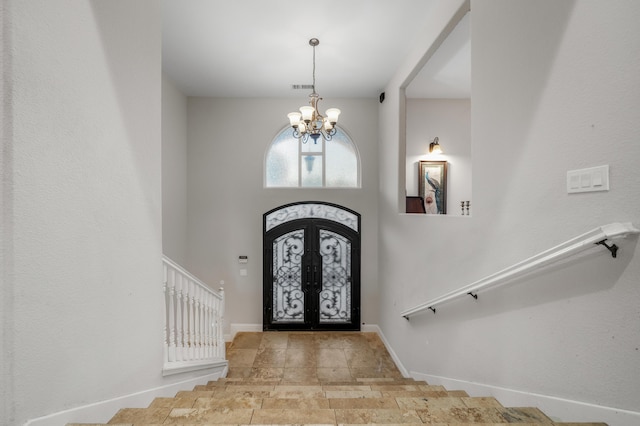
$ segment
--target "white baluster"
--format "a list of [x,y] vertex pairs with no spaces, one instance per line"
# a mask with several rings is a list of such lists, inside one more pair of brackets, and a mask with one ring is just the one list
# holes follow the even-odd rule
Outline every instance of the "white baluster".
[[207,349],[208,351],[208,329],[207,325],[208,303],[208,294],[203,289],[202,298],[202,314],[200,323],[201,323],[202,358],[207,358],[208,356]]
[[189,284],[189,290],[188,305],[189,314],[185,316],[185,348],[188,347],[189,349],[185,357],[185,361],[193,361],[193,321],[191,318],[191,311],[193,311],[193,299],[195,294],[195,290],[196,286],[192,279],[185,277],[185,279]]
[[169,272],[168,278],[169,280],[169,299],[168,304],[169,338],[169,348],[168,355],[169,361],[176,361],[175,352],[176,343],[175,336],[175,301],[175,272],[172,268]]
[[220,280],[220,287],[219,291],[220,295],[219,308],[217,318],[217,333],[218,343],[217,341],[218,354],[217,354],[220,358],[225,359],[226,357],[226,349],[223,332],[224,322],[225,295],[224,290],[224,280]]
[[201,288],[198,286],[195,301],[195,326],[196,340],[195,353],[196,359],[201,359],[202,356],[201,351],[202,336],[201,335],[201,311],[202,307],[201,302]]
[[189,314],[189,304],[191,291],[190,286],[190,281],[187,277],[183,277],[182,287],[183,289],[182,308],[181,319],[183,330],[183,339],[182,360],[184,361],[189,360],[190,335]]
[[163,332],[164,350],[163,358],[163,362],[169,361],[168,355],[169,349],[169,326],[168,320],[169,310],[168,299],[169,295],[168,280],[168,276],[167,265],[163,263],[163,290],[165,306],[165,315]]
[[189,301],[190,307],[189,315],[190,335],[189,358],[191,360],[195,359],[195,342],[196,338],[195,333],[195,310],[194,312],[195,297],[194,293],[195,289],[195,284],[190,282],[190,288],[192,291],[190,295]]
[[225,359],[225,346],[223,333],[224,297],[224,290],[221,286],[219,293],[211,290],[205,285],[178,266],[167,260],[163,264],[163,289],[165,304],[165,322],[163,330],[163,347],[165,364],[186,362],[187,361]]
[[209,313],[207,322],[209,333],[209,339],[208,343],[209,347],[209,357],[212,358],[215,356],[215,339],[214,341],[215,335],[215,325],[214,308],[216,297],[212,294],[210,294],[209,299],[210,300],[208,313]]
[[213,359],[218,357],[218,340],[217,336],[218,320],[218,310],[217,305],[218,301],[217,297],[214,297],[213,302],[212,310],[211,311],[212,315],[211,324],[211,330],[212,334],[211,338],[212,354]]
[[203,317],[201,323],[202,323],[203,337],[203,358],[211,358],[210,349],[210,324],[209,320],[210,316],[210,293],[206,292],[203,292]]
[[213,318],[212,324],[213,330],[213,346],[214,350],[213,357],[220,358],[219,331],[220,333],[219,326],[220,322],[219,315],[219,300],[217,297],[214,299]]
[[177,299],[176,318],[175,320],[177,333],[176,334],[177,343],[176,346],[176,361],[183,361],[184,343],[184,325],[182,321],[182,310],[183,306],[182,301],[184,297],[184,282],[182,274],[178,274],[176,277],[176,287]]

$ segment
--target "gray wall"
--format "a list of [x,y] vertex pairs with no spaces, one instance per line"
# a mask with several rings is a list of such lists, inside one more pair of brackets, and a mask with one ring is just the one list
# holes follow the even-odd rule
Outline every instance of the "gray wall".
[[[418,195],[419,191],[418,173],[420,161],[447,161],[448,177],[446,184],[447,198],[447,215],[461,215],[460,200],[471,200],[472,185],[471,132],[470,99],[407,99],[406,106],[406,195]],[[439,155],[429,154],[429,143],[433,141],[435,137],[439,137],[439,141],[444,153]]]
[[[563,267],[473,299],[441,307],[436,315],[430,313],[405,321],[399,312],[479,279],[598,226],[613,222],[640,222],[640,173],[636,165],[640,156],[638,102],[640,98],[640,3],[629,1],[606,3],[590,1],[525,1],[495,0],[472,2],[472,86],[473,216],[467,220],[399,214],[398,188],[404,189],[404,138],[399,111],[404,111],[404,101],[401,89],[456,9],[456,2],[443,3],[425,23],[425,34],[387,89],[387,101],[381,106],[380,173],[380,245],[381,327],[409,371],[439,380],[516,391],[531,397],[545,395],[586,404],[568,413],[549,405],[549,413],[567,420],[587,420],[590,407],[603,406],[612,424],[632,424],[636,420],[619,420],[614,409],[640,411],[637,388],[640,368],[638,314],[640,263],[636,237],[618,243],[622,248],[616,260],[603,249]],[[566,171],[605,164],[611,167],[611,191],[582,194],[566,194]]]
[[23,424],[28,419],[158,386],[162,381],[162,315],[160,135],[160,9],[155,1],[48,1],[10,2],[5,16],[11,27],[4,27],[3,54],[12,67],[2,75],[11,89],[10,106],[3,113],[3,147],[9,155],[3,158],[3,253],[7,256],[3,271],[3,326],[12,339],[3,342],[3,362],[10,366],[1,386],[9,389],[2,424]]
[[188,191],[187,184],[187,97],[183,95],[168,76],[163,73],[162,78],[162,234],[163,254],[181,265],[185,265],[187,257],[187,195]]
[[[272,140],[284,126],[288,125],[286,114],[306,102],[303,97],[299,99],[232,99],[188,98],[188,183],[189,193],[188,214],[189,232],[188,267],[194,274],[215,287],[223,279],[227,298],[225,324],[227,334],[230,324],[262,324],[262,214],[278,206],[297,201],[326,201],[342,205],[362,214],[362,322],[378,323],[377,233],[378,227],[377,202],[377,100],[329,99],[324,101],[341,109],[340,123],[359,149],[362,166],[362,189],[267,189],[263,187],[263,171],[264,155]],[[238,255],[248,255],[247,277],[239,276]]]

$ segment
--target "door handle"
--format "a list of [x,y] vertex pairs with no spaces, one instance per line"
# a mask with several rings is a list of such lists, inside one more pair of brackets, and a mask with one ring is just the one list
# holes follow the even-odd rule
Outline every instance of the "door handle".
[[321,291],[322,290],[319,285],[318,274],[318,269],[317,265],[314,265],[313,270],[314,268],[313,275],[313,284],[315,292],[319,294]]
[[304,290],[305,292],[309,291],[310,286],[311,282],[310,277],[311,273],[311,269],[310,265],[307,265],[306,268],[306,278],[305,282],[306,282]]

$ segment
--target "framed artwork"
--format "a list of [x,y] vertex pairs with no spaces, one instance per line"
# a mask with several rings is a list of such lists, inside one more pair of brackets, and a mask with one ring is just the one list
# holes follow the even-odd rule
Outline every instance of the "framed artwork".
[[418,185],[419,191],[419,195],[424,201],[426,214],[446,214],[446,201],[447,161],[419,161],[419,181]]

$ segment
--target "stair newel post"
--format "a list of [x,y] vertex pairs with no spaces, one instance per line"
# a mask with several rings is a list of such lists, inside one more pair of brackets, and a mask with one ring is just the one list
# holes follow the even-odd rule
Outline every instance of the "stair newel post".
[[175,272],[172,267],[168,274],[169,295],[168,300],[168,316],[169,340],[168,357],[169,361],[176,361],[176,346],[175,313]]

